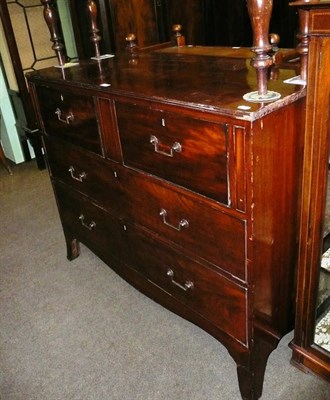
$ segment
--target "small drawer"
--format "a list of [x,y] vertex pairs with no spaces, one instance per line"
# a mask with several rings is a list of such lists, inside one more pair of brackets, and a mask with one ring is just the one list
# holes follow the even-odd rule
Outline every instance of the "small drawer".
[[128,225],[127,232],[131,246],[130,252],[131,258],[131,266],[149,280],[199,314],[223,331],[237,340],[246,345],[247,341],[247,289],[234,283],[213,270],[188,258]]
[[127,194],[128,201],[127,209],[130,219],[152,231],[188,251],[193,255],[203,259],[244,281],[246,280],[246,221],[229,215],[212,207],[204,201],[198,201],[192,196],[178,192],[158,183],[153,179],[138,175],[127,179],[129,190]]
[[36,86],[40,110],[43,121],[45,133],[51,136],[55,136],[82,147],[95,153],[102,154],[102,149],[99,132],[93,97],[55,89],[42,86]]
[[125,104],[116,102],[116,111],[124,161],[126,165],[149,173],[208,197],[227,205],[229,204],[228,159],[228,153],[227,132],[225,124],[220,124],[153,109],[136,105]]
[[67,144],[64,146],[62,141],[49,137],[44,137],[43,139],[46,151],[51,176],[86,195],[105,208],[109,209],[121,214],[124,203],[123,196],[126,196],[126,181],[123,177],[122,168],[117,164],[94,155],[80,149],[75,146]]
[[109,258],[114,258],[124,261],[128,254],[126,245],[127,241],[125,237],[125,225],[121,220],[114,217],[91,202],[87,198],[59,183],[54,183],[54,187],[63,228],[78,240],[86,245],[97,254]]

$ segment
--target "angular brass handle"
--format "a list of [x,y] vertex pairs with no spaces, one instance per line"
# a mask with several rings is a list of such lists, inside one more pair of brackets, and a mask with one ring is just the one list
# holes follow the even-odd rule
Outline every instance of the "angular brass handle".
[[96,227],[96,223],[93,221],[92,221],[88,224],[84,222],[84,218],[85,218],[83,214],[82,213],[79,217],[79,219],[81,223],[81,225],[88,229],[88,230],[92,230]]
[[175,230],[180,231],[183,229],[181,228],[188,228],[189,226],[189,222],[185,219],[181,219],[178,224],[178,226],[173,225],[168,222],[167,222],[166,218],[167,216],[167,212],[166,210],[162,208],[160,212],[160,216],[162,217],[163,221],[164,224],[170,227]]
[[167,276],[171,277],[170,278],[172,283],[181,289],[185,291],[192,290],[194,287],[194,283],[191,281],[187,280],[183,285],[178,282],[175,280],[174,279],[174,272],[173,270],[169,268],[167,271]]
[[77,176],[74,175],[75,170],[73,166],[70,166],[68,170],[68,172],[70,172],[72,179],[77,180],[75,181],[83,182],[83,181],[86,177],[87,176],[85,172],[83,171]]
[[66,116],[62,117],[62,112],[58,107],[55,111],[55,113],[57,116],[59,121],[65,123],[65,124],[69,124],[74,121],[74,116],[72,112],[68,112],[70,113]]
[[150,139],[150,143],[153,144],[154,148],[154,151],[159,154],[169,157],[173,157],[174,156],[174,152],[177,152],[178,153],[182,151],[182,147],[180,143],[178,142],[176,142],[170,147],[168,152],[165,151],[160,149],[161,144],[160,143],[159,139],[156,136],[152,135],[151,135]]

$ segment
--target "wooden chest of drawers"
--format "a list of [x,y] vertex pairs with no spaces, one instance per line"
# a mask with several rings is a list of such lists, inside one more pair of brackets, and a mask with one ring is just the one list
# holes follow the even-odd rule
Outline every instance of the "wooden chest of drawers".
[[[248,63],[239,72],[226,68],[221,71],[221,58],[205,56],[179,56],[160,52],[142,55],[133,62],[128,55],[97,63],[93,61],[62,71],[52,68],[30,74],[28,78],[39,120],[51,177],[67,244],[68,259],[79,256],[79,242],[86,244],[125,279],[151,298],[198,325],[223,343],[236,362],[241,393],[244,399],[257,399],[261,394],[264,371],[268,356],[283,335],[292,329],[295,267],[296,262],[300,175],[302,150],[301,125],[304,92],[302,87],[282,83],[295,71],[281,70],[279,79],[271,83],[282,96],[276,103],[259,105],[245,102],[241,96],[249,90],[254,77]],[[220,71],[218,80],[213,79],[216,70]],[[158,71],[166,71],[161,80]]]

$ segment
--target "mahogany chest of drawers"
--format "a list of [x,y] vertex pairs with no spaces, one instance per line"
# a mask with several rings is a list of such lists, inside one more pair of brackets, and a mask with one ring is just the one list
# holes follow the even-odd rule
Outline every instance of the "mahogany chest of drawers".
[[182,54],[178,50],[172,54],[161,51],[141,55],[137,58],[127,55],[100,62],[88,61],[68,69],[52,68],[30,74],[28,80],[38,116],[52,183],[66,240],[68,259],[79,256],[79,242],[83,243],[136,288],[166,307],[198,325],[223,343],[236,362],[241,393],[244,399],[257,399],[261,394],[264,371],[268,356],[283,335],[292,329],[298,228],[299,194],[302,149],[301,118],[304,101],[303,87],[283,83],[284,79],[294,75],[294,71],[281,69],[278,80],[269,82],[283,97],[272,104],[247,103],[241,98],[255,83],[255,74],[245,59],[230,60],[219,57],[199,55],[197,49],[191,54]]

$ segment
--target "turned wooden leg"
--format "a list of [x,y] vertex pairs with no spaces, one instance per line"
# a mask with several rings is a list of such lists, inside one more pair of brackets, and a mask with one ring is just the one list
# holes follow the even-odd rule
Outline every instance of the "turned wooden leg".
[[185,46],[186,42],[185,41],[185,35],[184,37],[181,31],[182,31],[182,25],[178,24],[174,24],[176,25],[173,25],[172,30],[174,34],[174,40],[175,40],[178,47],[183,46]]
[[63,43],[62,43],[59,31],[59,21],[58,17],[57,12],[53,4],[53,0],[40,0],[44,7],[44,17],[51,35],[51,39],[50,39],[53,43],[52,49],[54,50],[58,60],[59,66],[63,67],[66,61],[66,57]]
[[271,352],[276,348],[277,344],[271,343],[264,341],[256,339],[253,351],[248,358],[245,364],[237,364],[237,371],[240,391],[243,400],[256,400],[260,398],[262,394],[262,390],[263,386],[264,376],[268,358]]
[[92,0],[88,0],[87,3],[87,15],[89,19],[90,23],[90,31],[91,35],[90,39],[92,43],[94,48],[95,58],[100,58],[101,54],[100,50],[99,43],[101,40],[101,36],[99,35],[99,31],[100,31],[97,24],[97,14],[98,12],[96,2]]
[[252,50],[255,54],[254,58],[252,59],[251,64],[256,70],[257,76],[257,86],[258,90],[255,92],[247,93],[244,97],[245,100],[255,102],[267,102],[276,100],[282,96],[278,93],[267,90],[268,73],[268,69],[273,63],[272,57],[268,54],[272,47],[269,43],[269,27],[272,10],[273,0],[247,0],[247,5],[253,32],[253,45]]
[[297,52],[299,53],[300,57],[301,66],[300,71],[300,76],[303,80],[307,81],[307,74],[308,52],[308,45],[309,41],[308,36],[308,25],[309,11],[307,10],[299,9],[299,33],[297,37],[299,41],[297,48]]

